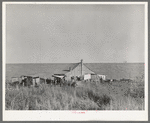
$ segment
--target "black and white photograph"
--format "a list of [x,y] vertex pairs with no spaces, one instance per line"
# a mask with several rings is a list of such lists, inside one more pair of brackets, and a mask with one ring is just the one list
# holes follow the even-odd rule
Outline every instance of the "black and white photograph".
[[133,120],[148,120],[148,23],[148,3],[146,2],[3,2],[3,12],[2,10],[3,28],[3,76],[3,120],[9,121],[20,120],[47,120]]

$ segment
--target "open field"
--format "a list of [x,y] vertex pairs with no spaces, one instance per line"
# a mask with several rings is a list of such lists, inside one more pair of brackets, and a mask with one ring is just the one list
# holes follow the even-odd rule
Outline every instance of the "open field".
[[144,84],[143,82],[139,82],[131,85],[131,83],[122,82],[104,83],[95,82],[89,83],[82,82],[79,84],[83,86],[77,86],[76,88],[68,86],[61,87],[57,86],[46,85],[42,85],[38,88],[33,87],[29,88],[25,87],[18,89],[12,89],[6,88],[6,100],[5,105],[6,110],[144,110]]
[[[38,87],[21,87],[18,89],[8,86],[6,87],[5,102],[5,109],[8,110],[144,110],[144,64],[140,63],[141,64],[133,64],[125,63],[127,64],[117,63],[112,64],[108,63],[103,63],[99,64],[93,63],[91,64],[89,63],[85,65],[92,70],[97,73],[106,75],[110,78],[114,79],[129,78],[133,80],[132,82],[117,81],[106,83],[98,81],[85,82],[81,81],[77,83],[79,85],[76,87],[65,86],[61,87],[59,86],[42,84]],[[36,74],[47,77],[51,77],[51,76],[55,70],[63,68],[66,66],[67,68],[67,64],[7,64],[6,69],[6,81],[10,81],[12,77],[18,77],[24,75]]]
[[[110,79],[118,79],[127,78],[134,79],[139,76],[143,74],[144,72],[144,63],[84,63],[86,66],[94,72],[98,74],[105,75],[107,75],[107,78]],[[6,79],[9,80],[12,78],[10,77],[19,77],[22,75],[31,75],[36,74],[42,77],[47,77],[47,78],[51,77],[53,73],[57,73],[57,70],[63,70],[65,67],[67,70],[69,65],[72,64],[74,65],[74,63],[45,63],[43,64],[6,64]]]

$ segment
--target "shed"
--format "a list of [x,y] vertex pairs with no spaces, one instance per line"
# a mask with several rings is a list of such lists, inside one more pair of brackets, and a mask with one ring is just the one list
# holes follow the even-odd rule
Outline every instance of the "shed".
[[72,64],[69,66],[70,65],[66,66],[66,69],[62,70],[55,71],[54,75],[61,76],[65,76],[65,79],[69,81],[71,81],[71,77],[74,76],[74,77],[78,77],[91,74],[95,74],[95,72],[94,72],[87,67],[87,66],[83,64],[83,60],[81,60],[81,62],[74,64]]

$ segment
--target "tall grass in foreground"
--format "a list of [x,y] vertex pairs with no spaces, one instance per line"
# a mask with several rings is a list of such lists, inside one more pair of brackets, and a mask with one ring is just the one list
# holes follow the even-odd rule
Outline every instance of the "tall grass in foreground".
[[81,86],[75,88],[67,86],[61,87],[58,86],[42,85],[38,88],[33,87],[29,88],[25,87],[17,90],[10,90],[6,88],[5,105],[6,110],[144,110],[144,96],[140,96],[138,93],[142,94],[142,92],[138,92],[139,87],[134,87],[132,91],[130,83],[112,83],[108,84],[96,83],[86,83],[82,82],[83,86],[79,87]]
[[[6,109],[11,110],[99,110],[101,109],[96,103],[96,102],[92,101],[98,97],[93,97],[92,98],[94,92],[87,89],[80,88],[64,87],[57,87],[51,86],[53,87],[43,85],[41,88],[22,88],[18,90],[14,90],[12,91],[6,90]],[[87,93],[91,93],[92,94],[90,98],[88,97]]]
[[144,109],[144,99],[140,98],[134,98],[130,96],[123,96],[119,94],[115,94],[107,92],[105,89],[98,89],[92,90],[87,87],[88,88],[79,88],[63,87],[65,88],[57,87],[53,87],[43,86],[40,88],[22,88],[19,90],[14,90],[12,91],[6,90],[6,109],[11,110],[140,110]]

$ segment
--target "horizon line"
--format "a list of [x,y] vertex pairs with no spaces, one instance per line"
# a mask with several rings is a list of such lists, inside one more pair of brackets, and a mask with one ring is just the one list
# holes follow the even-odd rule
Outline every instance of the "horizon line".
[[[71,64],[78,63],[80,62],[73,62],[75,63],[71,62],[66,63],[68,62],[65,63],[57,62],[54,63],[50,62],[48,63],[5,63],[8,64],[70,64],[73,63]],[[121,63],[125,64],[132,63],[146,63],[144,62],[82,62],[85,63]]]

